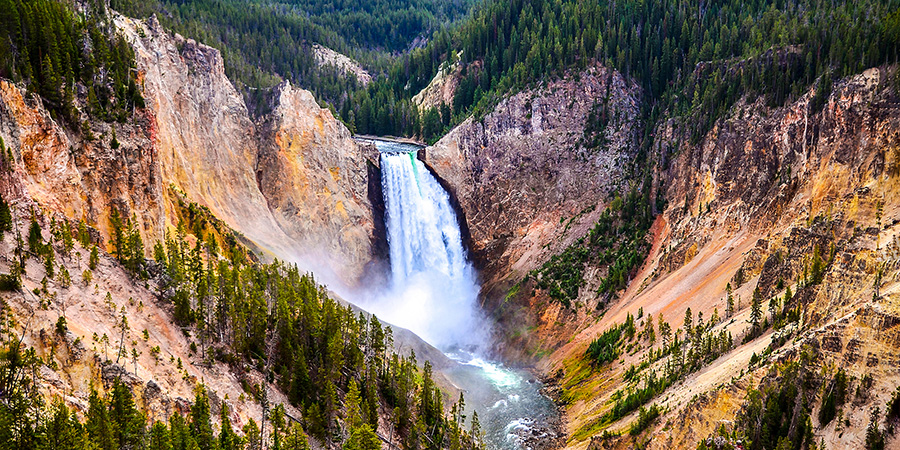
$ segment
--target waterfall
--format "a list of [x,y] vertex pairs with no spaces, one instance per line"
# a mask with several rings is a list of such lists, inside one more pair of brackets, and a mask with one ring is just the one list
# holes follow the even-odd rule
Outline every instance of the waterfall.
[[452,383],[465,391],[468,415],[475,410],[481,418],[488,450],[525,450],[544,438],[551,441],[557,437],[553,424],[557,414],[554,404],[541,394],[541,384],[532,380],[531,373],[510,368],[487,359],[485,345],[490,339],[490,323],[482,314],[477,301],[479,290],[475,271],[466,255],[457,217],[447,193],[423,163],[416,158],[417,146],[375,140],[380,156],[382,187],[386,210],[385,219],[391,269],[390,285],[383,295],[371,296],[363,306],[389,323],[409,329],[444,352],[459,364],[444,369],[442,373]]
[[387,142],[375,141],[381,153],[380,159],[391,272],[391,284],[388,297],[374,306],[376,315],[390,322],[408,328],[433,345],[443,349],[475,347],[487,340],[487,328],[477,303],[479,289],[474,268],[468,260],[464,249],[459,225],[448,194],[421,161],[416,158],[417,147]]

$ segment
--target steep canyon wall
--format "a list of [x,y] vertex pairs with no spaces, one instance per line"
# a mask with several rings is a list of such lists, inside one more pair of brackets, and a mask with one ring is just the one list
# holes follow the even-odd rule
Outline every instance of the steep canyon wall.
[[[137,110],[126,123],[89,122],[93,140],[69,131],[19,86],[0,81],[0,135],[15,154],[14,170],[6,179],[6,195],[75,220],[82,219],[109,237],[109,214],[113,206],[129,217],[136,214],[145,243],[163,239],[166,229],[178,226],[173,195],[183,195],[188,201],[200,204],[273,257],[299,263],[305,270],[320,269],[328,279],[353,285],[376,256],[373,214],[368,191],[368,147],[357,145],[346,128],[328,110],[320,107],[310,93],[284,82],[270,93],[271,113],[254,121],[243,99],[226,76],[222,57],[217,50],[163,30],[154,17],[145,22],[116,16],[116,25],[134,47],[139,78],[147,108]],[[112,145],[113,132],[119,145]]]

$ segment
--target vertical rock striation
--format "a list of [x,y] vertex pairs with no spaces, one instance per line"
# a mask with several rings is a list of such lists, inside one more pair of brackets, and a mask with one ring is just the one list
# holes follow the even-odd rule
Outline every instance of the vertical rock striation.
[[374,256],[375,239],[372,210],[367,191],[367,157],[343,124],[328,110],[320,107],[310,93],[284,82],[274,89],[270,98],[270,113],[254,123],[241,96],[226,77],[221,55],[217,50],[177,35],[171,36],[152,18],[145,23],[124,19],[119,22],[134,44],[139,70],[144,73],[144,89],[149,107],[155,114],[157,132],[155,143],[159,149],[164,182],[172,184],[184,192],[190,200],[204,205],[233,228],[280,258],[300,263],[304,269],[333,273],[339,281],[355,283]]
[[[24,88],[0,79],[0,136],[12,155],[11,170],[0,177],[3,197],[21,208],[42,208],[76,220],[85,220],[108,236],[109,213],[114,206],[125,215],[138,217],[145,238],[160,239],[164,231],[160,221],[164,215],[161,202],[160,169],[155,147],[151,145],[152,117],[147,111],[136,111],[130,122],[125,124],[93,123],[91,127],[93,138],[72,135],[53,118],[38,99],[25,93]],[[114,127],[119,145],[115,149],[110,143]]]
[[[185,193],[188,199],[208,207],[212,213],[253,241],[281,256],[289,255],[291,242],[277,224],[268,209],[267,201],[258,188],[255,174],[258,146],[255,126],[240,95],[226,77],[222,57],[217,50],[177,35],[171,36],[152,18],[146,24],[119,17],[116,23],[128,36],[135,50],[137,68],[142,73],[143,92],[148,108],[153,114],[153,144],[159,152],[163,186],[171,185]],[[169,203],[168,217],[174,217]]]
[[361,276],[365,267],[375,257],[373,243],[375,226],[369,194],[367,159],[378,157],[373,153],[366,154],[365,148],[354,141],[348,129],[334,117],[331,111],[320,107],[310,92],[292,87],[287,81],[275,88],[271,101],[272,112],[261,125],[261,146],[258,160],[257,175],[261,192],[266,198],[276,221],[289,237],[300,245],[297,253],[309,256],[332,267],[348,268],[350,277],[355,279]]

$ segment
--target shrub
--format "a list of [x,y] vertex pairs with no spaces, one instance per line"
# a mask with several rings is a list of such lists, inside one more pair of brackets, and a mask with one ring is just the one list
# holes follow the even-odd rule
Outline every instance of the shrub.
[[638,419],[634,422],[630,428],[629,433],[633,436],[640,434],[643,431],[657,418],[661,415],[662,408],[655,404],[652,404],[649,409],[640,406]]
[[622,325],[615,325],[603,333],[589,345],[587,352],[593,363],[597,365],[602,365],[615,360],[619,353],[619,343],[622,333]]
[[886,421],[891,422],[895,421],[900,419],[900,386],[894,393],[891,399],[887,404],[886,417],[885,416]]
[[841,369],[837,373],[828,387],[821,406],[818,417],[820,426],[823,427],[830,423],[834,418],[846,399],[847,377],[846,373]]
[[19,277],[13,274],[0,274],[0,291],[4,291],[8,292],[17,291],[21,288],[21,281]]

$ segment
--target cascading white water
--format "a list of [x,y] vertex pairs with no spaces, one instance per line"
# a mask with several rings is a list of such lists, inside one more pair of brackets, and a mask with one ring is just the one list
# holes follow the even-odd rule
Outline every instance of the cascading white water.
[[416,155],[415,147],[390,144],[381,144],[381,160],[382,186],[386,209],[386,227],[390,252],[392,305],[383,312],[383,319],[407,327],[434,345],[445,350],[456,347],[472,349],[487,341],[487,326],[477,305],[478,286],[474,269],[466,258],[458,222],[447,193]]
[[415,152],[403,153],[383,153],[381,157],[383,190],[385,197],[388,235],[393,283],[400,286],[423,272],[438,272],[453,280],[463,280],[471,277],[471,267],[466,261],[456,217],[447,195],[434,178],[415,157]]
[[551,423],[557,415],[554,404],[540,393],[541,385],[526,372],[508,368],[502,364],[485,360],[486,344],[490,337],[490,324],[483,316],[477,302],[479,290],[475,270],[467,259],[457,218],[447,193],[416,155],[417,146],[377,140],[375,144],[381,152],[382,189],[386,208],[386,223],[391,269],[391,287],[379,298],[373,298],[363,306],[387,322],[407,328],[445,352],[452,359],[460,364],[443,372],[448,379],[465,392],[468,408],[477,412],[482,419],[488,449],[521,450],[532,448],[535,441],[557,439]]

